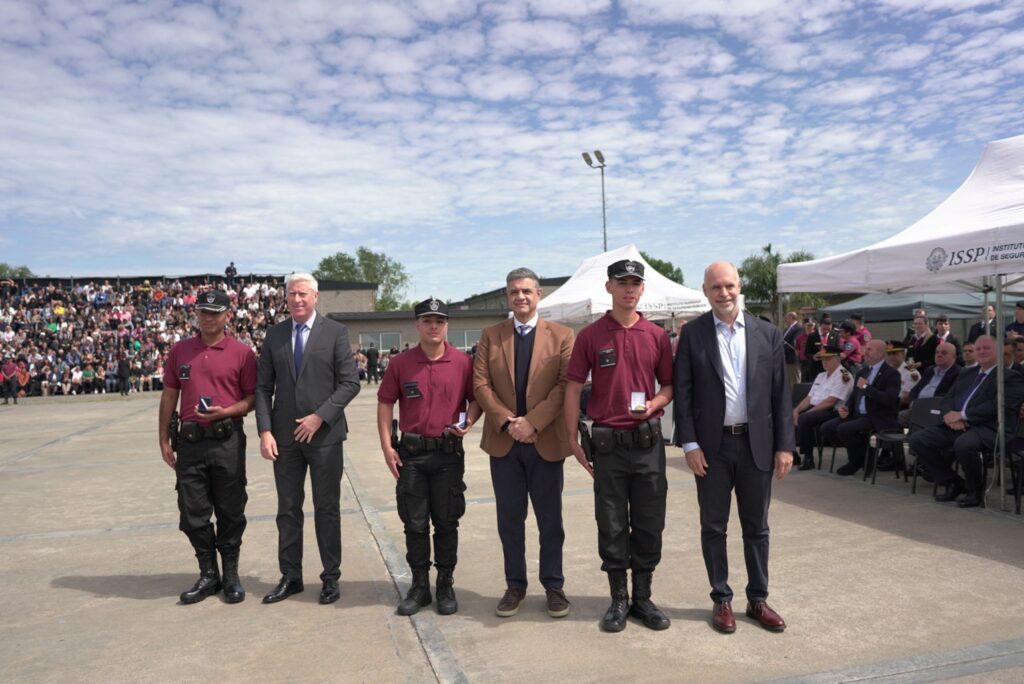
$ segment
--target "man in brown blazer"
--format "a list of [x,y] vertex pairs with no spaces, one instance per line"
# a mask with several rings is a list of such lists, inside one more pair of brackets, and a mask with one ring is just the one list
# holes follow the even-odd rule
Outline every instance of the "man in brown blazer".
[[506,277],[508,302],[514,317],[484,330],[478,343],[474,366],[474,394],[485,416],[481,448],[489,454],[496,505],[498,529],[503,548],[507,589],[495,612],[499,617],[509,617],[517,613],[527,587],[525,552],[525,525],[528,496],[532,503],[539,530],[540,551],[539,574],[546,593],[548,615],[563,618],[571,609],[563,591],[562,550],[564,539],[561,502],[563,483],[563,460],[571,453],[562,414],[567,369],[574,342],[574,332],[566,326],[540,319],[536,311],[541,296],[538,277],[529,269],[517,268]]

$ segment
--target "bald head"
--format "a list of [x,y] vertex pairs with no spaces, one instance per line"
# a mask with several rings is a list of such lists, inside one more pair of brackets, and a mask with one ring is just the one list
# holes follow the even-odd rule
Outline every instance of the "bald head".
[[884,359],[886,355],[886,343],[879,339],[872,339],[867,344],[864,350],[864,357],[867,364],[872,366],[878,363]]
[[739,298],[741,287],[738,272],[734,265],[726,261],[715,261],[707,267],[704,274],[703,292],[709,301],[716,317],[725,322],[732,323],[737,317],[739,310]]
[[949,342],[943,342],[937,346],[935,356],[935,365],[944,370],[949,368],[955,363],[956,357],[956,347]]

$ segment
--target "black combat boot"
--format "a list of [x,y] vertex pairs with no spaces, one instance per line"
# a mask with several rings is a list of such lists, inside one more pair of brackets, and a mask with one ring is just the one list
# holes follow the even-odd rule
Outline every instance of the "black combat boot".
[[202,601],[207,597],[218,593],[222,587],[215,554],[213,555],[199,557],[200,575],[193,587],[179,595],[180,601],[183,604],[192,604]]
[[245,600],[245,591],[241,584],[238,572],[239,554],[239,548],[221,550],[221,554],[223,567],[223,590],[226,603],[237,603]]
[[429,567],[412,568],[413,579],[411,586],[404,600],[401,601],[397,609],[397,615],[410,616],[416,614],[421,608],[431,604],[432,600],[429,584]]
[[613,632],[620,632],[625,628],[629,609],[628,604],[629,598],[627,588],[626,571],[609,571],[608,576],[612,601],[601,621],[601,627],[604,631]]
[[650,599],[651,595],[652,571],[640,572],[634,571],[632,577],[632,584],[633,588],[631,604],[629,610],[629,615],[642,621],[645,626],[654,630],[660,630],[669,629],[670,621],[658,607]]
[[437,612],[442,615],[450,615],[456,613],[458,609],[458,605],[453,588],[453,568],[443,568],[439,567],[436,583]]

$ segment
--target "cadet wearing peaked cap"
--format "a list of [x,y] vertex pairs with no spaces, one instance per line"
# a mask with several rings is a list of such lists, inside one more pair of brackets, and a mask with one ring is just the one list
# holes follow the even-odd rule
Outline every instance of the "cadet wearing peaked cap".
[[[665,330],[649,321],[636,310],[644,290],[645,265],[634,260],[621,260],[608,266],[606,289],[612,296],[612,309],[578,334],[569,363],[563,416],[574,455],[595,479],[595,504],[601,569],[608,574],[612,601],[601,622],[603,630],[616,632],[624,629],[628,614],[638,619],[650,629],[661,630],[670,627],[670,620],[651,600],[652,575],[661,558],[667,487],[664,446],[660,418],[673,395],[672,348]],[[593,419],[593,468],[577,439],[581,392],[589,374],[593,383],[586,413]],[[627,591],[627,571],[632,571],[632,602]]]
[[[246,522],[244,510],[247,501],[245,469],[246,438],[242,428],[243,417],[253,408],[257,379],[256,357],[250,347],[226,335],[225,327],[231,316],[229,296],[218,289],[199,294],[196,304],[198,335],[175,344],[170,351],[164,373],[164,385],[159,412],[159,444],[163,460],[175,470],[181,528],[193,546],[200,568],[200,575],[194,586],[180,595],[181,603],[196,603],[223,589],[227,603],[241,602],[245,596],[238,574],[239,551]],[[181,423],[172,425],[172,415],[180,399]],[[223,583],[216,563],[218,550],[223,562]],[[216,529],[210,520],[216,511]]]
[[[465,511],[464,453],[463,438],[481,414],[473,393],[472,358],[446,342],[449,313],[445,302],[431,296],[414,307],[419,344],[392,358],[378,391],[377,423],[381,446],[387,466],[398,482],[396,492],[398,514],[404,525],[408,562],[413,574],[412,585],[396,611],[401,615],[413,615],[432,601],[429,583],[431,520],[434,528],[434,563],[437,568],[437,612],[444,615],[456,613],[458,606],[453,588],[453,574],[457,561],[459,520]],[[392,429],[394,405],[398,402],[400,437]]]

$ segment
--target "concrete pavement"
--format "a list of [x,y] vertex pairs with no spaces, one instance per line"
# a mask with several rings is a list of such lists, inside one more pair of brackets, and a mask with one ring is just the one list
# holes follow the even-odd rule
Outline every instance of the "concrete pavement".
[[[277,582],[275,496],[271,467],[259,457],[252,418],[247,419],[249,500],[241,567],[248,599],[237,606],[212,598],[193,606],[177,606],[177,595],[194,581],[196,570],[187,540],[177,529],[173,473],[160,459],[156,444],[157,395],[34,399],[0,409],[0,568],[4,581],[0,643],[0,680],[22,682],[317,681],[429,682],[666,681],[1021,681],[1024,677],[1024,521],[1011,514],[934,504],[927,484],[912,496],[909,486],[881,473],[877,485],[817,472],[796,472],[776,486],[772,510],[771,603],[790,624],[784,634],[767,633],[742,616],[734,636],[719,635],[708,626],[710,601],[700,550],[695,487],[678,449],[670,449],[668,514],[663,562],[655,575],[654,598],[674,621],[671,630],[655,633],[632,621],[623,634],[600,633],[598,621],[608,603],[606,578],[599,570],[590,478],[573,462],[567,462],[564,498],[566,591],[574,607],[568,618],[548,618],[536,574],[536,537],[528,520],[528,553],[533,583],[519,615],[505,620],[492,613],[504,587],[487,458],[478,448],[478,430],[471,435],[467,456],[468,510],[463,519],[456,587],[461,611],[443,618],[429,608],[410,619],[394,615],[394,606],[408,584],[402,530],[394,505],[394,481],[384,465],[374,430],[375,395],[369,387],[347,411],[353,433],[344,450],[342,600],[331,606],[317,605],[319,563],[311,523],[305,528],[306,593],[266,607],[258,600]],[[730,553],[737,611],[745,579],[738,521],[733,517]]]

